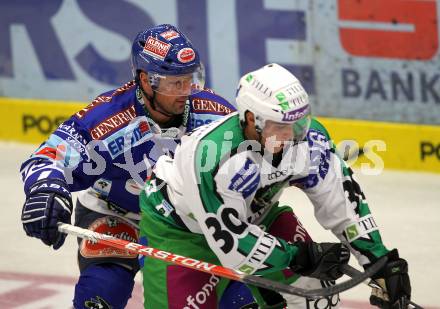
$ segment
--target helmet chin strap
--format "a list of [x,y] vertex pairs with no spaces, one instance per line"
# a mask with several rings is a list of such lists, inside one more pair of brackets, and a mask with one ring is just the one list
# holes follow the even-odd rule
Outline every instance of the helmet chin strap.
[[258,138],[257,142],[258,141],[260,143],[261,147],[261,154],[265,153],[264,152],[265,146],[263,143],[262,136],[262,132],[264,128],[261,127],[261,123],[263,122],[264,124],[264,121],[261,121],[257,120],[257,116],[253,116],[255,117],[255,127]]
[[147,99],[149,102],[152,109],[157,112],[162,114],[163,115],[168,117],[172,117],[176,116],[176,115],[160,110],[156,108],[156,93],[153,89],[153,95],[151,96],[147,93],[144,90],[141,84],[139,82],[138,84],[140,89],[142,93]]
[[[258,126],[256,124],[255,128],[255,132],[256,130],[257,137],[256,141],[261,145],[261,148],[259,152],[262,154],[264,153],[264,145],[262,141],[262,129]],[[241,125],[243,130],[244,131],[248,125],[249,124],[245,121],[241,121]]]
[[263,155],[265,150],[265,145],[263,143],[262,134],[262,130],[256,130],[257,136],[258,136],[258,140],[257,140],[260,145],[261,145],[261,149],[260,151],[261,155]]

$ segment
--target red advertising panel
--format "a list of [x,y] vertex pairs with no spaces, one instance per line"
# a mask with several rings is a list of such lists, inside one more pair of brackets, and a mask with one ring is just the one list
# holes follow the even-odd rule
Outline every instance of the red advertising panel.
[[437,3],[433,0],[356,0],[338,0],[338,9],[340,24],[339,30],[342,46],[347,52],[355,56],[379,57],[414,60],[429,60],[436,54],[438,47]]

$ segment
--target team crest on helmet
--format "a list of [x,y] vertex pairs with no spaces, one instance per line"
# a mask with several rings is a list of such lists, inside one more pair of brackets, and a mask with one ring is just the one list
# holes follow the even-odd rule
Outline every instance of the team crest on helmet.
[[191,48],[184,48],[180,50],[177,55],[178,60],[182,63],[187,63],[193,61],[195,58],[195,53],[193,49]]
[[171,48],[171,44],[169,43],[164,42],[155,38],[151,36],[149,36],[145,44],[143,51],[151,56],[159,59],[164,60],[167,55],[170,48]]
[[160,33],[160,37],[161,36],[167,40],[169,41],[176,38],[180,37],[179,33],[174,30],[170,29],[170,30]]

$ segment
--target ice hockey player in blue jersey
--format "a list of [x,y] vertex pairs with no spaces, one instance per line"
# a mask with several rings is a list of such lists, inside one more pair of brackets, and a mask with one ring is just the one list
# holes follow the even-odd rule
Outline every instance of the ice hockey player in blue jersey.
[[[60,125],[40,147],[22,164],[21,171],[26,197],[21,218],[27,236],[39,238],[43,243],[57,249],[63,245],[66,235],[57,231],[57,222],[70,223],[73,207],[71,192],[80,191],[75,208],[75,224],[81,227],[137,242],[147,242],[139,238],[138,222],[140,218],[139,193],[159,156],[164,153],[171,154],[184,133],[234,111],[235,107],[209,89],[204,88],[204,69],[197,51],[183,33],[172,25],[160,25],[138,33],[133,43],[131,57],[134,80],[117,89],[102,93],[89,105],[76,113]],[[124,308],[131,295],[134,284],[134,277],[140,267],[136,255],[120,250],[87,241],[78,240],[78,260],[80,276],[75,288],[73,303],[75,308]]]

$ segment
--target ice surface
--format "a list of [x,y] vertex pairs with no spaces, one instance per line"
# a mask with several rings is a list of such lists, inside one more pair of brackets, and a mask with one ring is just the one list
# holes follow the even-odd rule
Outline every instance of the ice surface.
[[[24,196],[18,171],[20,165],[37,146],[0,142],[0,150],[3,154],[0,164],[0,194],[2,201],[0,211],[0,237],[1,241],[0,270],[0,308],[66,308],[70,306],[75,278],[78,274],[76,263],[76,239],[68,237],[64,246],[58,252],[50,249],[37,240],[26,237],[20,221],[20,214]],[[440,308],[440,298],[436,284],[440,277],[440,233],[437,229],[440,225],[440,174],[386,171],[377,176],[362,175],[359,171],[355,171],[377,223],[381,229],[384,242],[389,248],[397,247],[404,258],[408,259],[413,289],[413,300],[430,308]],[[291,205],[315,241],[330,241],[335,239],[331,233],[324,230],[314,219],[312,206],[303,193],[294,187],[285,191],[282,197],[282,202]],[[367,304],[370,289],[366,286],[359,286],[341,296],[345,303],[342,308],[370,308]],[[129,308],[140,308],[142,303],[139,287],[130,303]],[[38,293],[26,293],[25,284],[31,283],[39,288]],[[140,283],[140,275],[136,279]],[[351,264],[357,265],[352,259]]]

